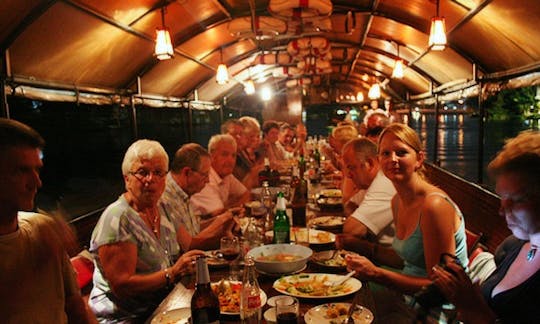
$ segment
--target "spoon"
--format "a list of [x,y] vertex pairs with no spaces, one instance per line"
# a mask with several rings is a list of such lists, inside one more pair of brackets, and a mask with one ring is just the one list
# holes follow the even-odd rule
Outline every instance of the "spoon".
[[325,281],[324,284],[326,286],[332,287],[337,286],[343,283],[347,280],[352,276],[356,274],[356,271],[354,270],[352,271],[351,271],[343,277],[333,281]]

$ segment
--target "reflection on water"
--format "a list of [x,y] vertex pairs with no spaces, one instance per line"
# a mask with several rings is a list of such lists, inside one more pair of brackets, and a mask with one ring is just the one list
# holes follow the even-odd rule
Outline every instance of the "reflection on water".
[[[442,167],[472,182],[478,182],[479,123],[479,119],[468,115],[448,114],[439,115],[439,135],[437,151],[437,159]],[[487,121],[484,141],[483,168],[484,172],[483,181],[489,189],[493,189],[493,183],[485,174],[486,167],[489,162],[502,147],[506,139],[516,136],[521,131],[528,128],[521,120],[511,120],[507,121]],[[410,124],[420,135],[428,154],[428,161],[434,161],[435,115],[422,115],[418,120],[412,119]]]

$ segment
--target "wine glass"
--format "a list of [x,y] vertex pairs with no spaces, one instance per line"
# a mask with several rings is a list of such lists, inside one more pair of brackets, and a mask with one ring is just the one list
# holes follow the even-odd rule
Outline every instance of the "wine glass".
[[229,272],[230,280],[238,280],[237,271],[234,271],[234,262],[238,257],[240,253],[240,246],[238,237],[222,237],[220,241],[220,251],[222,254],[224,259],[229,262]]

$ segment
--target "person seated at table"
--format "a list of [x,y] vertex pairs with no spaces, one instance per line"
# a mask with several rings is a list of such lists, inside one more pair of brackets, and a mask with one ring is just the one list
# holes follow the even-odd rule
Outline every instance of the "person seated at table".
[[[332,130],[332,140],[330,143],[333,150],[332,154],[330,156],[331,161],[335,168],[335,169],[340,171],[342,175],[345,171],[343,167],[342,154],[343,146],[350,140],[358,138],[358,132],[355,127],[350,124],[341,124]],[[345,205],[348,202],[350,198],[357,194],[360,189],[355,187],[354,183],[350,178],[342,176],[341,182],[337,184],[342,191],[342,198]]]
[[243,128],[244,134],[247,140],[247,147],[242,153],[247,156],[252,165],[262,165],[264,157],[258,151],[261,144],[261,127],[259,123],[255,118],[248,116],[243,116],[238,119]]
[[224,236],[232,236],[232,229],[235,224],[232,213],[228,211],[213,218],[210,224],[201,230],[200,219],[193,212],[189,200],[190,196],[201,191],[209,180],[209,174],[211,166],[210,155],[203,147],[195,143],[188,143],[179,148],[175,153],[169,173],[166,178],[165,190],[159,201],[159,210],[161,215],[170,219],[176,229],[178,242],[183,251],[195,249],[209,250],[219,248],[220,238]]
[[63,228],[53,217],[33,212],[35,195],[41,186],[40,171],[43,166],[41,151],[45,144],[44,140],[33,128],[14,120],[0,118],[0,194],[0,309],[3,323],[87,323],[88,318],[83,300],[77,283],[75,274],[66,251]]
[[95,268],[93,278],[93,288],[90,294],[89,305],[100,322],[125,322],[144,321],[153,311],[167,294],[173,285],[182,275],[193,271],[192,261],[204,252],[195,250],[187,252],[178,258],[180,251],[174,226],[166,216],[160,216],[157,203],[165,187],[165,178],[168,167],[168,155],[158,142],[144,139],[135,142],[127,149],[122,164],[122,170],[126,191],[114,202],[108,206],[102,214],[92,233],[89,250],[95,255]]
[[[363,199],[356,210],[346,219],[343,229],[343,234],[340,239],[343,248],[356,251],[369,257],[374,248],[373,244],[380,244],[387,247],[391,245],[394,235],[394,230],[391,206],[391,201],[396,192],[393,185],[380,169],[376,144],[365,138],[359,138],[349,141],[343,148],[343,163],[348,177],[354,182],[355,186],[365,192]],[[366,240],[372,243],[367,245],[368,249],[359,249],[363,246],[361,240]]]
[[205,219],[216,216],[222,213],[227,209],[234,207],[239,207],[250,199],[250,191],[232,174],[234,169],[236,158],[236,143],[232,136],[225,134],[211,136],[208,146],[208,150],[211,158],[211,166],[209,174],[209,181],[199,193],[192,195],[190,199],[191,203],[194,208],[194,213]]
[[489,174],[496,179],[496,191],[501,198],[499,214],[506,219],[507,224],[512,233],[498,248],[495,254],[496,270],[479,286],[472,283],[463,268],[451,262],[447,266],[455,275],[438,266],[434,268],[433,276],[435,283],[449,300],[457,307],[458,318],[465,323],[540,323],[540,309],[537,304],[540,299],[540,253],[536,252],[540,245],[540,167],[540,131],[526,131],[509,141],[488,166]]
[[293,141],[295,137],[295,129],[289,124],[285,122],[280,124],[280,130],[278,135],[278,139],[276,145],[280,152],[280,156],[278,157],[282,160],[286,160],[293,157],[294,149],[292,145]]
[[263,123],[262,129],[263,135],[263,140],[259,149],[260,154],[265,157],[268,158],[272,168],[276,169],[277,165],[275,162],[279,159],[281,153],[279,149],[276,144],[278,140],[280,127],[278,122],[272,120],[268,120]]
[[221,128],[221,133],[231,135],[235,139],[237,147],[236,162],[234,169],[233,174],[236,178],[242,181],[250,172],[253,164],[246,152],[248,145],[248,139],[244,131],[244,127],[240,121],[236,119],[230,119],[223,124]]
[[[378,147],[380,164],[384,174],[393,184],[397,193],[392,200],[392,210],[396,233],[392,244],[393,250],[386,248],[379,248],[373,251],[372,261],[365,257],[348,255],[346,259],[348,267],[355,270],[360,278],[376,282],[405,294],[413,294],[432,281],[428,277],[432,272],[433,267],[439,262],[441,254],[446,253],[457,256],[462,264],[468,264],[464,219],[459,209],[444,191],[427,182],[422,176],[425,152],[415,131],[406,125],[394,123],[388,126],[380,135]],[[384,314],[402,316],[413,316],[403,302],[403,297],[395,296],[397,297]],[[398,272],[377,266],[373,263],[393,266],[399,263],[404,262],[403,268]],[[385,301],[389,301],[390,297],[386,296]]]
[[373,112],[367,117],[366,122],[365,132],[364,136],[376,143],[378,142],[378,138],[380,134],[384,129],[384,128],[390,124],[390,120],[387,115],[381,112]]

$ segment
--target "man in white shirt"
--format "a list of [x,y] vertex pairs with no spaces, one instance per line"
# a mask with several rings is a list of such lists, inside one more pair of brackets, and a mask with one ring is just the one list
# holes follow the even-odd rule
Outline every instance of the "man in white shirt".
[[364,196],[356,210],[347,219],[344,225],[344,234],[352,235],[357,238],[363,239],[383,245],[388,246],[392,243],[394,233],[393,220],[391,208],[391,200],[396,192],[394,186],[384,175],[380,169],[377,153],[377,145],[366,138],[359,138],[347,142],[343,148],[343,159],[347,175],[360,190],[365,190]]
[[227,209],[240,206],[250,198],[250,193],[244,185],[232,175],[236,161],[236,151],[237,147],[234,139],[231,135],[223,134],[212,136],[208,145],[208,149],[211,159],[211,167],[209,173],[209,181],[199,193],[193,195],[190,199],[196,215],[200,215],[205,219],[208,215],[215,216],[220,214]]

